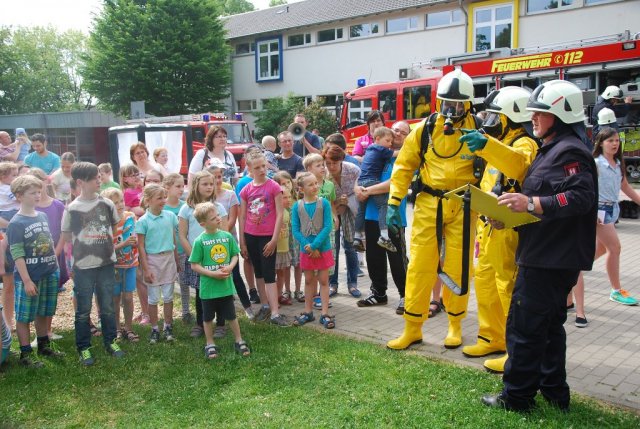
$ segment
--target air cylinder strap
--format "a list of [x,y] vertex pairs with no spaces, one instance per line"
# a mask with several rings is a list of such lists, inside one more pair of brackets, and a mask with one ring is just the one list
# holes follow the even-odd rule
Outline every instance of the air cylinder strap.
[[469,273],[470,228],[471,224],[471,209],[470,204],[471,194],[468,188],[463,195],[463,235],[462,274],[461,285],[458,285],[442,268],[440,257],[442,249],[444,236],[443,231],[443,206],[442,202],[445,194],[449,191],[443,190],[436,190],[423,183],[423,191],[437,198],[438,202],[436,216],[436,231],[438,250],[438,266],[437,270],[438,276],[445,285],[456,295],[465,295],[468,293]]

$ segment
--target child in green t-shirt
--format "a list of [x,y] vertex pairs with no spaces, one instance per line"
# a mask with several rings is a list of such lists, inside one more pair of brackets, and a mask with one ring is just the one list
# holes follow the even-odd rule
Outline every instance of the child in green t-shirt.
[[242,338],[239,325],[236,316],[233,296],[235,291],[232,275],[232,270],[238,261],[239,247],[231,234],[219,229],[221,220],[215,205],[209,201],[195,206],[194,217],[205,230],[202,234],[195,239],[189,260],[193,270],[200,275],[200,294],[203,316],[203,325],[206,337],[205,356],[211,359],[218,358],[219,350],[214,342],[213,333],[213,319],[215,314],[229,322],[230,327],[235,337],[235,350],[243,356],[247,356],[251,353],[248,345]]

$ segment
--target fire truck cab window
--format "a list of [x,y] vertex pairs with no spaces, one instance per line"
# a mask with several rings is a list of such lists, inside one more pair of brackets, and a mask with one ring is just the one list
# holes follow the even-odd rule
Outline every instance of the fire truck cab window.
[[380,91],[378,94],[379,109],[382,113],[385,121],[391,121],[396,119],[396,90],[388,90],[386,91]]
[[404,119],[414,119],[425,118],[429,116],[431,112],[431,86],[419,86],[415,87],[408,87],[403,89],[403,97],[404,101],[403,106]]
[[349,122],[360,121],[364,122],[368,113],[372,110],[372,99],[364,99],[362,100],[351,100],[349,103]]
[[204,131],[202,128],[193,128],[193,140],[202,142],[205,138]]

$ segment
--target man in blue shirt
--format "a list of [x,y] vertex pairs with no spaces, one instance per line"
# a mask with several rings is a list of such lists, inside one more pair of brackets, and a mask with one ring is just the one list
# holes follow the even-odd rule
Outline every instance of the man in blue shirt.
[[37,133],[31,137],[33,152],[26,156],[23,162],[31,167],[41,168],[47,175],[49,175],[61,167],[60,157],[56,154],[48,151],[46,147],[47,143],[46,137],[42,134]]
[[[368,307],[387,304],[387,258],[391,271],[392,277],[400,295],[400,300],[396,309],[397,314],[404,314],[404,303],[406,272],[408,263],[404,231],[406,224],[406,197],[400,205],[400,211],[403,227],[399,229],[399,233],[395,234],[389,229],[389,237],[398,252],[390,252],[377,244],[380,234],[378,222],[378,210],[371,197],[367,202],[365,218],[366,256],[368,272],[371,280],[370,294],[364,299],[357,302],[358,307]],[[359,200],[365,200],[374,193],[388,193],[392,169],[396,158],[392,158],[385,166],[380,178],[381,183],[367,188],[367,192],[363,194],[360,187],[356,187],[356,194]],[[391,127],[395,135],[393,150],[399,150],[402,146],[406,137],[410,131],[409,123],[403,121],[398,121]]]
[[[300,140],[296,140],[293,147],[293,152],[302,158],[306,155],[310,153],[320,153],[322,149],[318,136],[308,131],[306,131],[303,138]],[[308,125],[306,118],[303,114],[297,114],[294,119],[294,122],[300,124],[306,128]]]

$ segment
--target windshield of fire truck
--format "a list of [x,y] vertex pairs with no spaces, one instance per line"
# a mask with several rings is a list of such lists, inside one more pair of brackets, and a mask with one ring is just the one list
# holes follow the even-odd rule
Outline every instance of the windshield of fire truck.
[[247,125],[243,123],[223,123],[219,124],[213,123],[208,123],[209,128],[213,125],[220,125],[224,128],[227,133],[227,144],[242,144],[253,143],[251,135],[249,129]]

